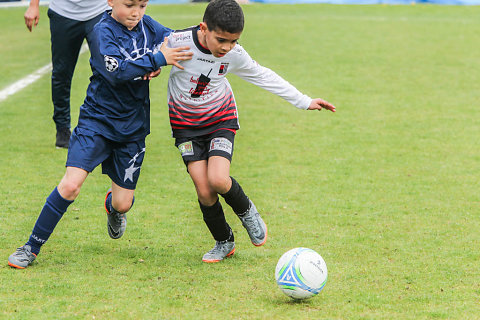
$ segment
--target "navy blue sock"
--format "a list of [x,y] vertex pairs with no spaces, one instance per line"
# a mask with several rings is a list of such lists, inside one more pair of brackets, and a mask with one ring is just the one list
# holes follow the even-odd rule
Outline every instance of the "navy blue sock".
[[48,197],[47,196],[46,202],[36,222],[31,235],[27,243],[26,244],[31,246],[32,252],[37,255],[39,252],[41,247],[48,239],[59,221],[69,206],[73,201],[62,198],[56,187]]

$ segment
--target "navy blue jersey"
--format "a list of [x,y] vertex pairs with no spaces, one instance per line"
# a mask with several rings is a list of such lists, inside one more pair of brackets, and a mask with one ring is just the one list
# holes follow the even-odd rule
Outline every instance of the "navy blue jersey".
[[167,64],[165,58],[159,49],[162,42],[172,31],[145,15],[135,28],[129,30],[110,16],[110,11],[106,11],[94,30],[96,39],[90,49],[91,53],[90,65],[93,73],[91,77],[84,103],[81,107],[78,126],[87,128],[94,131],[111,140],[121,142],[134,141],[145,138],[150,132],[150,113],[149,80],[142,80],[142,76]]

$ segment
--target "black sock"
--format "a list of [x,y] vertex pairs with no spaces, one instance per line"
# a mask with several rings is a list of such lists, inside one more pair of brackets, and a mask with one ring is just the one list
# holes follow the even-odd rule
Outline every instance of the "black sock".
[[232,185],[230,189],[227,193],[223,194],[222,196],[225,200],[227,204],[231,206],[234,212],[238,215],[242,215],[246,213],[250,206],[250,202],[248,197],[245,194],[243,190],[236,180],[232,177],[230,177],[232,181]]
[[210,206],[205,206],[199,201],[200,208],[203,214],[203,218],[207,226],[213,237],[217,241],[223,241],[227,240],[230,241],[234,241],[233,233],[230,227],[226,221],[223,210],[218,198],[217,201],[214,205]]

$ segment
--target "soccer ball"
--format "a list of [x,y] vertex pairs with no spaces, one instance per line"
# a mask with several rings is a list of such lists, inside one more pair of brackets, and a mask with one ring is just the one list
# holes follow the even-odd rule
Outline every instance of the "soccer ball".
[[282,255],[277,264],[275,271],[275,276],[277,284],[284,294],[294,299],[303,300],[315,296],[323,289],[327,281],[327,267],[325,261],[318,253],[311,249],[301,247],[292,249]]

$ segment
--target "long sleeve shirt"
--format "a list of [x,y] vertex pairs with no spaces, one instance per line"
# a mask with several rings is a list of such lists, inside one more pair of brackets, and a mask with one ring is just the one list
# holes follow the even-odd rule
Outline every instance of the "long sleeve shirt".
[[150,132],[150,113],[149,80],[142,80],[142,76],[167,64],[165,58],[159,49],[165,37],[169,35],[172,30],[163,26],[146,15],[142,19],[135,28],[129,30],[110,16],[108,10],[94,29],[96,40],[90,49],[91,53],[90,65],[93,73],[91,77],[84,103],[81,107],[78,125],[94,131],[111,140],[120,142],[133,141],[145,138]]
[[312,99],[299,91],[293,86],[273,71],[260,65],[252,59],[242,46],[238,44],[223,57],[214,57],[211,52],[200,44],[197,34],[199,27],[194,27],[172,33],[169,37],[169,47],[189,46],[194,55],[191,60],[181,62],[184,71],[174,66],[171,71],[168,84],[168,98],[170,121],[174,137],[192,137],[207,134],[220,129],[239,130],[237,107],[232,89],[226,77],[227,73],[232,73],[251,83],[276,94],[300,109],[308,109]]

